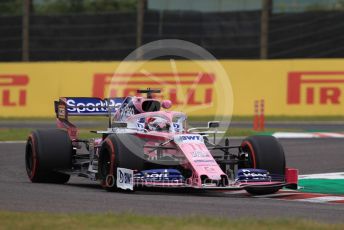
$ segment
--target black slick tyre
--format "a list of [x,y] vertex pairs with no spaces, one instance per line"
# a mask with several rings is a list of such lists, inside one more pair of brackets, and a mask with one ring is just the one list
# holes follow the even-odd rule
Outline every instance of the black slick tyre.
[[68,182],[70,175],[58,171],[61,170],[67,170],[71,168],[73,151],[72,144],[67,132],[65,130],[55,129],[49,129],[45,130],[36,130],[31,132],[27,140],[25,152],[25,162],[27,174],[32,183],[55,183],[62,184]]
[[114,134],[110,135],[104,140],[100,151],[99,158],[98,168],[99,176],[101,181],[101,185],[108,191],[113,191],[117,190],[116,182],[117,180],[117,167],[124,168],[139,171],[143,170],[144,161],[143,154],[143,149],[144,141],[134,135],[130,134],[122,134]]
[[[267,170],[270,174],[274,174],[284,176],[285,174],[285,158],[284,151],[281,145],[275,137],[271,136],[250,136],[243,141],[241,145],[243,151],[247,153],[248,155],[247,163],[243,164],[239,164],[239,168],[254,168]],[[281,187],[276,186],[271,188],[248,188],[246,189],[249,193],[257,195],[274,193],[278,191]]]

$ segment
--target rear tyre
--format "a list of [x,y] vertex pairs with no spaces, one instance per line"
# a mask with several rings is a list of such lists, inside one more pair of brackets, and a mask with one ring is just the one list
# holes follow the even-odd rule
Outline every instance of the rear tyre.
[[70,175],[57,171],[60,170],[66,170],[71,168],[73,151],[72,144],[67,132],[64,130],[55,129],[53,130],[37,130],[30,133],[27,141],[25,155],[25,162],[27,174],[32,183],[53,183],[62,184],[68,182]]
[[[241,146],[244,152],[247,153],[247,162],[243,164],[239,164],[239,168],[254,168],[267,170],[271,174],[285,175],[285,158],[284,151],[282,147],[275,137],[271,136],[250,136],[242,142]],[[247,188],[246,191],[252,194],[259,195],[265,194],[269,194],[277,192],[281,187],[275,187],[273,188]]]
[[112,134],[105,139],[103,143],[100,151],[98,167],[99,171],[99,176],[101,181],[101,185],[108,191],[113,191],[117,190],[116,182],[117,180],[117,167],[140,171],[143,170],[144,160],[143,156],[144,154],[143,149],[144,141],[134,135],[130,134]]

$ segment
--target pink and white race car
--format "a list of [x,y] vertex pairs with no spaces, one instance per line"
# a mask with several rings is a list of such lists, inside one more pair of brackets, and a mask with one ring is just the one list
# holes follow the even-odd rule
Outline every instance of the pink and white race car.
[[[273,193],[284,187],[296,189],[298,173],[296,169],[286,168],[284,152],[278,141],[273,136],[254,136],[248,137],[238,146],[230,146],[227,138],[222,146],[215,143],[215,137],[218,132],[219,122],[209,121],[207,127],[187,129],[187,116],[182,112],[167,111],[171,106],[171,102],[167,100],[161,102],[153,98],[151,94],[160,92],[160,90],[137,90],[142,94],[146,93],[147,97],[132,96],[124,98],[110,98],[106,99],[66,97],[54,102],[58,129],[33,131],[28,137],[25,156],[27,175],[32,182],[53,183],[67,183],[71,175],[75,175],[88,178],[92,180],[99,180],[103,187],[111,191],[120,189],[133,190],[138,187],[187,188],[206,190],[236,190],[243,189],[252,194],[268,194]],[[95,131],[100,137],[86,140],[78,138],[78,129],[69,121],[68,116],[99,116],[105,116],[109,117],[109,127],[102,131]],[[214,141],[209,140],[208,135],[214,135]]]

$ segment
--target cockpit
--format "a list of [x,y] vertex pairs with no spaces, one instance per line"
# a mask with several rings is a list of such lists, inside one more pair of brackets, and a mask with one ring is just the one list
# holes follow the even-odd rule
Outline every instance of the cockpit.
[[185,131],[186,127],[186,114],[179,112],[167,111],[172,105],[171,101],[167,100],[160,101],[152,97],[152,93],[160,93],[160,90],[146,89],[148,90],[138,90],[138,93],[147,93],[147,98],[142,97],[138,96],[128,97],[125,98],[120,106],[113,115],[112,120],[114,121],[127,123],[127,127],[138,131],[147,132],[149,131],[164,132],[181,133]]
[[151,112],[138,114],[128,118],[127,122],[128,128],[135,129],[138,131],[146,132],[151,131],[162,132],[181,133],[185,132],[186,126],[186,120],[187,118],[185,114],[178,112],[158,111],[160,112]]

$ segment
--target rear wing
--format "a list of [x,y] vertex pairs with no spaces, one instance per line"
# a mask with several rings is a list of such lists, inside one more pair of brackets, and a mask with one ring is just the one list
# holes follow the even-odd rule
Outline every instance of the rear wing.
[[58,100],[54,102],[56,117],[63,120],[68,120],[68,116],[109,116],[113,113],[115,113],[123,102],[124,98],[108,98],[104,99],[92,97],[63,97]]

